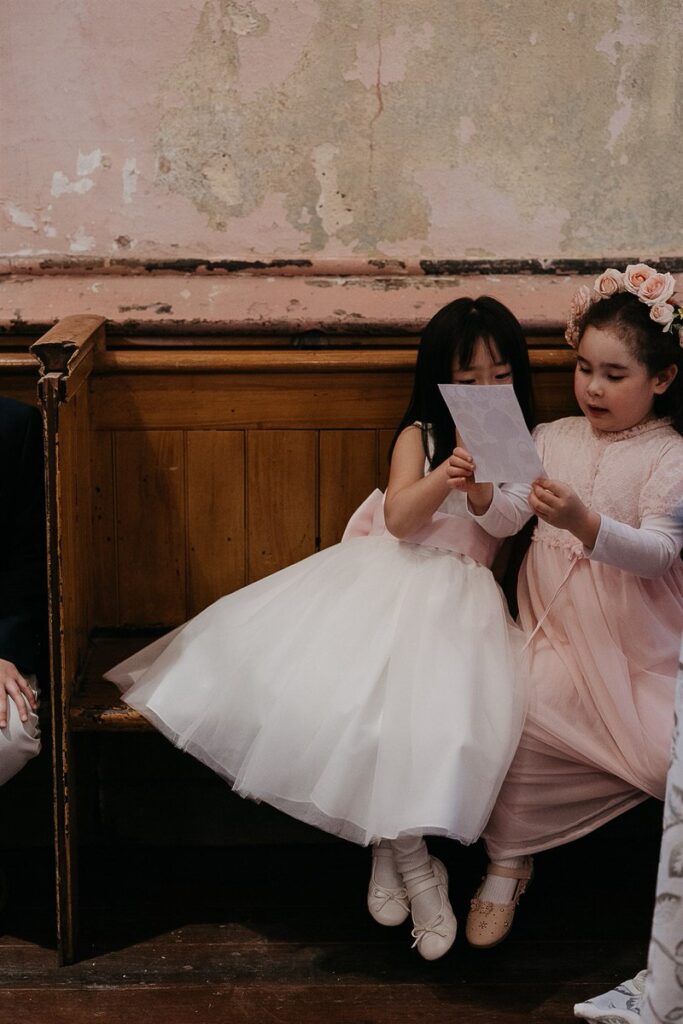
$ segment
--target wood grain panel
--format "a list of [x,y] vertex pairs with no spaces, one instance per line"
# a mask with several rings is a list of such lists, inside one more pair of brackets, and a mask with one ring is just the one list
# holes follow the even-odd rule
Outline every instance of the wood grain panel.
[[196,348],[169,352],[159,348],[155,350],[116,351],[100,352],[97,357],[97,372],[102,373],[133,373],[137,375],[174,372],[189,374],[230,374],[254,372],[263,374],[301,372],[327,373],[337,375],[343,372],[383,372],[400,368],[412,371],[415,361],[415,351],[380,351],[373,347],[360,351],[330,346],[322,350],[309,350],[290,347],[287,351],[282,351],[269,347],[256,351]]
[[118,623],[118,583],[116,538],[114,476],[114,451],[112,434],[108,431],[97,431],[92,434],[91,445],[92,527],[93,531],[92,566],[94,584],[93,601],[93,625],[98,626],[112,626]]
[[376,487],[377,473],[377,451],[376,432],[369,430],[349,430],[345,431],[321,431],[319,439],[320,479],[319,487],[320,547],[324,548],[340,541],[347,522],[353,512]]
[[184,452],[182,431],[121,431],[114,436],[115,454],[119,608],[121,624],[150,625],[174,625],[187,618],[186,579]]
[[535,401],[536,421],[539,423],[552,421],[566,416],[579,415],[580,411],[575,399],[573,389],[573,372],[568,371],[541,373],[534,375],[533,382]]
[[388,482],[389,472],[389,467],[388,452],[395,433],[395,429],[387,429],[377,431],[378,460],[378,472],[377,485],[381,490],[385,490]]
[[[124,373],[144,374],[173,372],[215,374],[293,372],[339,373],[348,372],[382,372],[400,369],[412,371],[416,358],[416,347],[386,350],[379,349],[373,340],[372,346],[354,350],[346,347],[326,347],[322,349],[305,349],[289,347],[284,351],[273,346],[266,346],[257,351],[199,346],[170,350],[163,345],[148,349],[97,351],[95,361],[96,371],[101,374]],[[551,366],[558,368],[570,368],[573,364],[574,356],[568,345],[537,346],[530,350],[530,362],[535,369]],[[16,372],[23,372],[27,367],[25,356],[13,365]],[[39,351],[42,345],[35,344],[32,350]]]
[[317,473],[317,432],[283,430],[279,431],[250,431],[247,435],[247,524],[248,580],[254,581],[313,553],[316,549]]
[[246,577],[245,512],[245,476],[244,433],[240,431],[191,431],[186,435],[187,479],[187,521],[189,614],[193,615],[223,595],[244,585]]
[[95,424],[96,429],[225,429],[229,428],[246,429],[328,429],[389,427],[398,422],[407,404],[412,384],[412,370],[379,373],[309,373],[177,374],[173,373],[95,377],[93,381]]

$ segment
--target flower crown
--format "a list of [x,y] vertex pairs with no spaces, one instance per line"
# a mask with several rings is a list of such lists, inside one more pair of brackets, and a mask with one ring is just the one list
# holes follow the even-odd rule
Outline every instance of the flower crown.
[[678,344],[683,348],[683,307],[674,305],[670,300],[675,289],[675,281],[671,273],[661,273],[647,264],[640,263],[627,266],[625,272],[610,267],[596,278],[592,290],[586,285],[581,286],[572,299],[565,337],[570,346],[577,348],[580,337],[582,320],[590,307],[596,303],[620,292],[628,292],[636,296],[638,300],[650,307],[650,318],[673,337],[677,336]]

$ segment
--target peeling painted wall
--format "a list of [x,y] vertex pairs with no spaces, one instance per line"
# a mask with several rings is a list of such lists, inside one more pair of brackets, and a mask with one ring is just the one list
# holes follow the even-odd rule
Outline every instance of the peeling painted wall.
[[683,253],[683,224],[675,209],[681,181],[683,104],[683,0],[228,0],[32,0],[3,4],[0,48],[2,101],[2,234],[0,252],[4,257],[261,258],[579,258]]

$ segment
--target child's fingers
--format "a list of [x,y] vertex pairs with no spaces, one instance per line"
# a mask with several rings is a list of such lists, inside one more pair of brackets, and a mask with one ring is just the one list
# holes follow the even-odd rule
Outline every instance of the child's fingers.
[[552,507],[555,507],[559,500],[559,496],[555,492],[540,484],[535,484],[533,487],[533,493],[537,499],[547,504]]
[[556,481],[542,477],[534,480],[532,486],[535,488],[541,488],[553,494],[559,494],[559,489],[561,485]]
[[452,456],[455,456],[463,458],[472,462],[473,458],[467,449],[460,445],[459,445],[452,451]]
[[473,476],[473,471],[469,468],[449,467],[448,475],[451,482],[472,482]]
[[449,457],[448,461],[449,465],[467,469],[474,469],[475,465],[474,460],[470,454],[461,449],[456,449]]
[[449,457],[449,472],[457,470],[459,475],[471,476],[476,468],[474,461],[471,456],[466,457],[457,455],[455,453]]
[[5,728],[7,725],[7,699],[4,687],[0,684],[0,728]]
[[531,492],[528,500],[530,506],[534,512],[542,518],[547,518],[552,515],[553,509],[545,502],[537,497],[534,492]]
[[540,489],[546,493],[546,495],[551,496],[559,500],[565,500],[571,493],[571,489],[563,482],[546,478],[538,478],[532,486],[536,489]]
[[535,509],[536,515],[541,519],[548,522],[551,522],[552,516],[552,511],[546,506],[541,505]]

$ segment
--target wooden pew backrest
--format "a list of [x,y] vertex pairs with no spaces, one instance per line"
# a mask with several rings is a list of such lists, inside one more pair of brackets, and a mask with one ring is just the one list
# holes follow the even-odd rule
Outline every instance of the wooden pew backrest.
[[[227,351],[110,352],[96,359],[91,383],[93,522],[94,624],[103,627],[176,625],[222,595],[340,540],[347,518],[374,487],[386,485],[388,447],[410,393],[415,352],[403,349],[384,351]],[[539,419],[553,418],[574,411],[570,382],[572,357],[569,351],[532,349]]]

